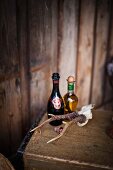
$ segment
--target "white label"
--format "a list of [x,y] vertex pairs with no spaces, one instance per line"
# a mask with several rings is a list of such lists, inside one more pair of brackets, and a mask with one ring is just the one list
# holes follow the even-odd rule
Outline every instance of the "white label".
[[55,109],[60,109],[61,107],[61,99],[57,96],[54,97],[56,98],[53,98],[52,102],[54,106]]

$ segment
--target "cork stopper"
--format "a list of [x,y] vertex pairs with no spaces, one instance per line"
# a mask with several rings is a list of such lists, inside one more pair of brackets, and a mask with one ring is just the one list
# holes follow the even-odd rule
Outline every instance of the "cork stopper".
[[75,78],[73,76],[69,76],[67,80],[70,84],[71,83],[75,82]]

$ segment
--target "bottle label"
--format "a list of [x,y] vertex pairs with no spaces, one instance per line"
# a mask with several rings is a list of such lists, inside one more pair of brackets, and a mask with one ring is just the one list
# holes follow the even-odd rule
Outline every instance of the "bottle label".
[[55,109],[60,109],[61,107],[61,99],[57,96],[55,96],[52,101],[53,104]]
[[74,83],[68,83],[68,88],[69,92],[70,90],[74,90]]

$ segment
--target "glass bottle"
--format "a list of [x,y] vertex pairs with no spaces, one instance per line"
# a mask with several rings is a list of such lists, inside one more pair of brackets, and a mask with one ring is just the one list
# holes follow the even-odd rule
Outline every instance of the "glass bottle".
[[[53,81],[53,87],[51,95],[49,98],[47,106],[47,114],[61,115],[64,114],[64,105],[63,98],[61,96],[59,89],[59,81],[60,77],[58,73],[53,73],[52,77]],[[62,120],[56,120],[49,123],[52,124],[50,125],[57,126],[62,124]],[[52,117],[48,115],[48,118]]]
[[64,112],[65,114],[70,113],[75,111],[78,103],[78,98],[74,92],[74,88],[75,80],[73,76],[69,76],[67,80],[68,86],[68,92],[64,95],[63,100],[64,98]]

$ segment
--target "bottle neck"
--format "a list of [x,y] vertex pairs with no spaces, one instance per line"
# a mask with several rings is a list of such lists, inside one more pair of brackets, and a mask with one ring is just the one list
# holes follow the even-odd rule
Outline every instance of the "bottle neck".
[[72,94],[73,92],[74,94],[74,83],[73,82],[69,83],[68,81],[68,93]]
[[53,80],[53,91],[60,93],[59,92],[59,80]]

